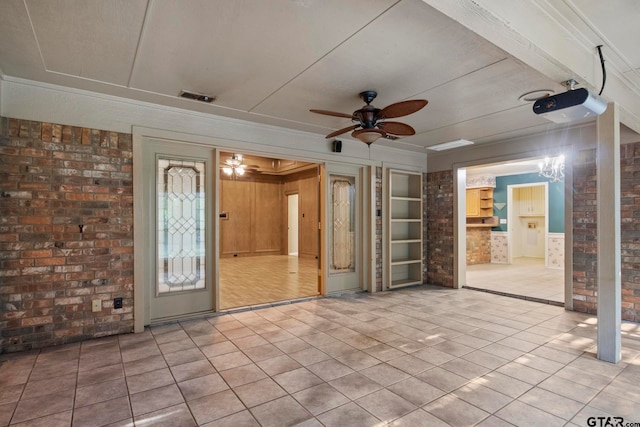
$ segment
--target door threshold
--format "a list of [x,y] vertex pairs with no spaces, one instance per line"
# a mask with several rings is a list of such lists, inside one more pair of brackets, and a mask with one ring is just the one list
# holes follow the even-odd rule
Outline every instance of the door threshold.
[[277,301],[269,303],[259,304],[248,306],[235,307],[218,311],[207,311],[187,314],[183,315],[167,317],[153,320],[147,326],[154,327],[181,322],[203,319],[238,313],[274,307],[291,304],[306,302],[326,298],[319,295],[288,300]]

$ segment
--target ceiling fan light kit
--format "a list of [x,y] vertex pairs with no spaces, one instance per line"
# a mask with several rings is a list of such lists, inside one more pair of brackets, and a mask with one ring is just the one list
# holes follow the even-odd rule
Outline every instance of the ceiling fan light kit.
[[329,134],[325,137],[328,139],[352,131],[351,136],[369,145],[382,137],[388,139],[397,139],[397,136],[409,136],[415,134],[415,130],[410,126],[406,124],[398,122],[387,122],[386,119],[405,116],[419,111],[427,105],[429,101],[421,99],[404,101],[392,104],[382,109],[379,109],[369,104],[377,97],[377,91],[369,90],[360,93],[359,96],[367,104],[360,109],[355,111],[351,115],[332,111],[312,109],[310,111],[314,113],[343,118],[349,118],[357,124],[340,129]]

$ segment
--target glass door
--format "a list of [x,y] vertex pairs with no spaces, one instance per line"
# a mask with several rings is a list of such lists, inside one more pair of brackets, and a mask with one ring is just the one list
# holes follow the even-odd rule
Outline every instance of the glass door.
[[149,322],[201,312],[214,310],[214,279],[212,266],[213,234],[213,179],[217,169],[213,167],[214,150],[182,144],[155,141],[145,146],[145,161],[148,165],[146,176],[148,183],[155,191],[149,193],[145,201],[149,213],[148,230],[149,247],[147,258],[151,272],[148,276],[147,292],[149,304]]
[[360,237],[362,230],[360,229],[361,217],[360,170],[356,166],[345,166],[327,165],[325,177],[325,216],[324,239],[326,246],[322,252],[326,257],[326,262],[323,263],[327,279],[326,293],[330,294],[342,291],[360,289],[362,285],[360,280],[362,265]]

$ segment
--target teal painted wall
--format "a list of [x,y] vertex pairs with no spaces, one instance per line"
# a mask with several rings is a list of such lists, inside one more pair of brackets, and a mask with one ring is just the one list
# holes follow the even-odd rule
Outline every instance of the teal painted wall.
[[[531,183],[549,182],[548,188],[549,198],[548,202],[549,210],[549,232],[554,233],[564,233],[564,183],[560,182],[554,183],[536,173],[503,176],[496,177],[496,187],[494,190],[494,203],[505,203],[505,207],[501,210],[494,207],[494,214],[501,219],[507,219],[507,186]],[[508,224],[502,224],[491,229],[494,231],[507,231]]]

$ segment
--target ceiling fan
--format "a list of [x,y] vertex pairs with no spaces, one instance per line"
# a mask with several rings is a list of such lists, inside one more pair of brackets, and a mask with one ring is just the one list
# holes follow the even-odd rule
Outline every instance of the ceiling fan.
[[406,124],[392,121],[386,121],[386,119],[401,117],[417,112],[426,106],[429,101],[422,99],[404,101],[392,104],[382,109],[381,110],[369,104],[378,96],[376,91],[370,90],[359,93],[359,97],[367,104],[360,109],[355,111],[351,115],[332,111],[312,109],[310,111],[314,113],[351,119],[355,124],[338,130],[327,135],[326,138],[331,138],[353,130],[350,135],[369,145],[380,137],[391,138],[395,136],[407,136],[416,134],[414,128]]
[[243,162],[243,155],[234,153],[229,157],[222,163],[220,165],[222,172],[228,176],[236,177],[239,176],[243,176],[247,172],[258,172],[259,165],[245,165]]

